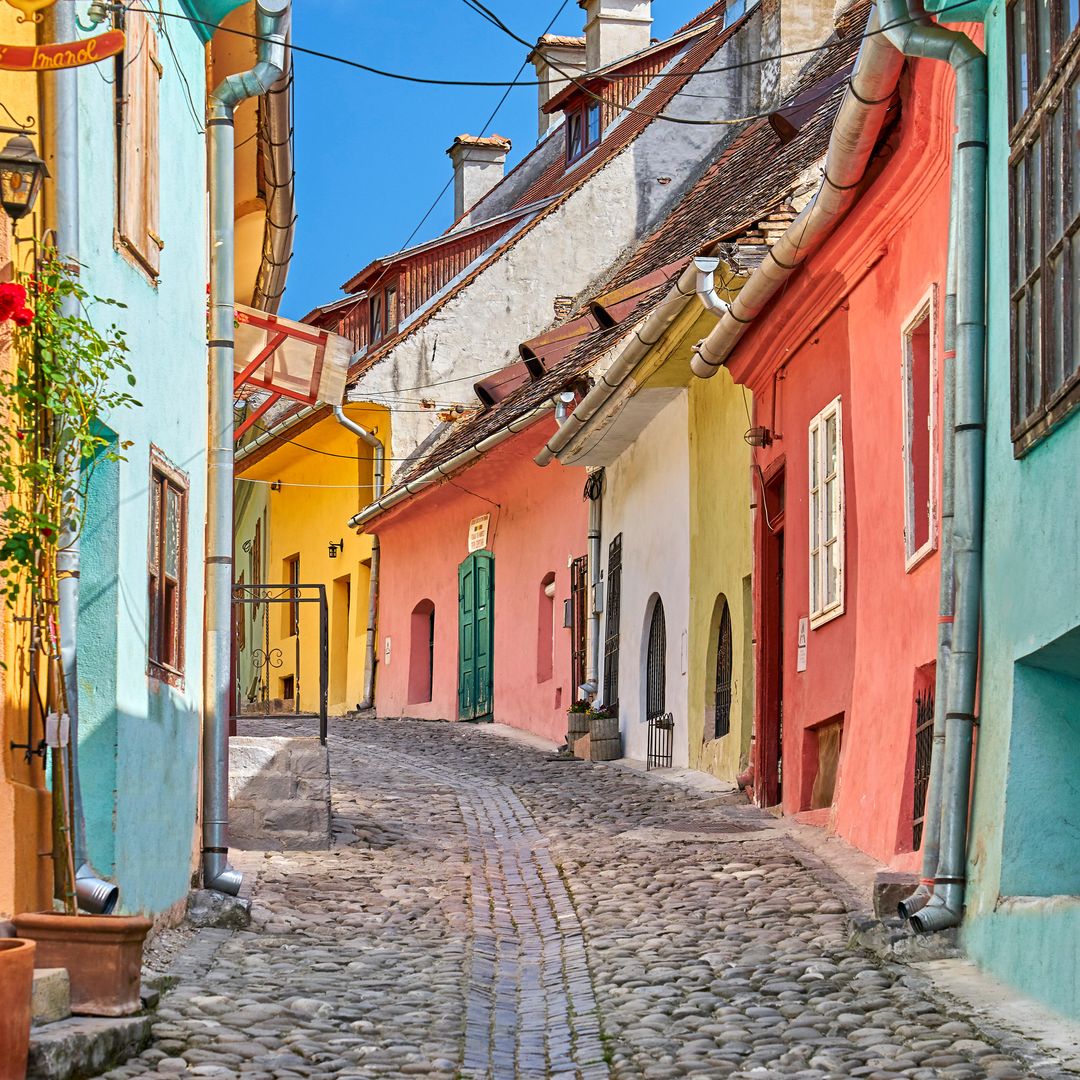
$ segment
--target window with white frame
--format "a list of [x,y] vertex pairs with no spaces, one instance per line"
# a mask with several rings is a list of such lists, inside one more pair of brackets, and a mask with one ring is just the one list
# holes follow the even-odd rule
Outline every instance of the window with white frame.
[[843,613],[844,609],[844,508],[841,398],[837,397],[812,420],[809,427],[809,536],[810,614],[811,627],[815,627]]
[[936,548],[936,474],[937,344],[936,340],[937,302],[935,286],[928,292],[902,329],[902,385],[904,412],[905,522],[904,526],[905,566],[909,571]]

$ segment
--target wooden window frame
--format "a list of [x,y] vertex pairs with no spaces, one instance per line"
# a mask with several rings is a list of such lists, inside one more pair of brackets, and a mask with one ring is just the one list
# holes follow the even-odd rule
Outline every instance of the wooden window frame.
[[374,348],[382,341],[384,334],[384,323],[385,315],[383,293],[374,293],[369,296],[367,325],[368,335],[368,344],[370,348]]
[[[1016,458],[1024,455],[1080,404],[1080,316],[1073,281],[1080,272],[1080,174],[1080,160],[1070,150],[1080,126],[1080,26],[1066,27],[1066,0],[1048,0],[1050,53],[1043,76],[1039,72],[1039,25],[1033,0],[1009,0],[1006,11],[1010,156],[1008,181],[1011,229],[1009,274],[1010,282],[1011,431]],[[1022,11],[1026,14],[1023,50],[1018,50],[1013,27]],[[1058,318],[1060,318],[1062,377],[1054,369]],[[1026,73],[1026,100],[1022,101],[1017,70],[1020,57]],[[1060,114],[1060,146],[1054,147],[1054,118]],[[1037,208],[1030,197],[1032,177],[1039,181]],[[1059,268],[1060,293],[1053,288],[1054,267]],[[1033,325],[1032,310],[1037,314],[1037,327]]]
[[[300,626],[300,603],[294,599],[294,601],[285,605],[285,614],[283,630],[283,635],[288,638],[299,636]],[[286,585],[291,586],[290,591],[294,598],[298,596],[298,591],[295,587],[300,584],[300,554],[296,553],[284,559]]]
[[[837,396],[811,420],[808,430],[808,558],[810,629],[816,629],[845,612],[845,501],[842,397]],[[826,472],[824,438],[828,429],[827,420],[835,418],[836,444],[836,467],[833,473]],[[829,548],[834,546],[836,551],[837,588],[835,599],[818,604],[820,599],[827,596]],[[826,538],[826,520],[829,513],[836,515],[836,526],[834,535],[815,546],[815,522],[818,527],[817,537]],[[835,480],[836,507],[825,507],[829,480]],[[814,554],[822,555],[815,571]]]
[[165,246],[160,234],[160,84],[164,70],[158,54],[158,35],[152,11],[139,0],[134,0],[134,5],[124,14],[124,28],[130,46],[118,57],[116,70],[117,98],[117,173],[115,247],[155,284],[160,276],[161,254]]
[[[189,480],[187,475],[175,467],[157,447],[150,446],[150,486],[148,538],[148,598],[147,675],[183,689],[185,665],[186,583],[187,576]],[[177,564],[178,575],[171,579],[165,572],[166,518],[169,489],[176,491],[180,519]],[[165,624],[157,612],[163,611],[169,595],[168,585],[173,589],[174,605],[172,615],[175,652],[168,654],[166,642],[159,640],[166,632]]]
[[[603,134],[603,116],[600,102],[591,100],[566,112],[566,155],[568,164],[577,162],[601,142]],[[594,113],[597,119],[597,133],[595,137],[590,136],[590,119]],[[573,124],[577,124],[578,138],[572,141]]]
[[[939,461],[938,444],[938,286],[933,284],[904,323],[901,331],[903,416],[904,502],[905,506],[904,529],[905,571],[910,572],[938,548],[938,499],[937,492]],[[915,549],[916,515],[920,512],[915,503],[915,465],[912,452],[916,439],[924,436],[914,428],[913,334],[924,321],[928,322],[929,340],[928,378],[929,382],[929,427],[925,437],[929,440],[928,463],[928,495],[926,511],[928,518],[927,540]]]
[[383,293],[383,310],[384,336],[389,336],[397,331],[399,325],[398,306],[398,286],[396,281],[387,285]]

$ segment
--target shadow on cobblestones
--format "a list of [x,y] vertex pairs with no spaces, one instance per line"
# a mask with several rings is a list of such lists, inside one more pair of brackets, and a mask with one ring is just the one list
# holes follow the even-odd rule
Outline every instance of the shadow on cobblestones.
[[198,964],[193,943],[171,965],[180,982],[159,1010],[154,1047],[108,1077],[431,1077],[724,1078],[1018,1078],[1056,1075],[1017,1059],[1018,1044],[1003,1047],[936,999],[924,977],[900,964],[885,964],[848,946],[845,909],[822,876],[762,814],[689,791],[658,787],[647,778],[607,765],[553,765],[539,752],[456,725],[362,720],[335,722],[331,746],[336,845],[330,852],[266,854],[255,892],[252,931],[222,936],[214,954]]

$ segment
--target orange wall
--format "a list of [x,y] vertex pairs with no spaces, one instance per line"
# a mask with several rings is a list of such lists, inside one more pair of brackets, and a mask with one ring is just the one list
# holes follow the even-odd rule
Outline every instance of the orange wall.
[[[489,453],[481,462],[430,492],[416,497],[370,525],[380,536],[382,556],[377,714],[455,720],[457,716],[458,630],[458,565],[468,556],[467,541],[470,519],[491,512],[488,547],[494,554],[494,720],[560,741],[566,734],[566,710],[572,700],[570,631],[563,628],[563,601],[570,596],[570,559],[585,554],[588,508],[582,497],[585,469],[554,465],[542,470],[531,459],[554,429],[554,420],[547,416]],[[434,686],[431,702],[410,704],[408,688],[412,611],[426,598],[435,606]],[[541,583],[548,573],[555,572],[553,669],[550,678],[538,679],[537,662]],[[390,659],[387,663],[386,642],[390,640]]]

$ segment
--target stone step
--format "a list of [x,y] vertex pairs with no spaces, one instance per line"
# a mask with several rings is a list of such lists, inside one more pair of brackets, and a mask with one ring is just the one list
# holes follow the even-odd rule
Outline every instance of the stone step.
[[93,1077],[142,1052],[150,1044],[152,1016],[138,1016],[121,1018],[78,1017],[57,1021],[32,1030],[31,1035],[26,1080],[65,1080],[72,1077]]
[[70,982],[67,968],[40,968],[33,971],[32,1000],[32,1023],[34,1027],[66,1019],[71,1015],[70,1000]]

